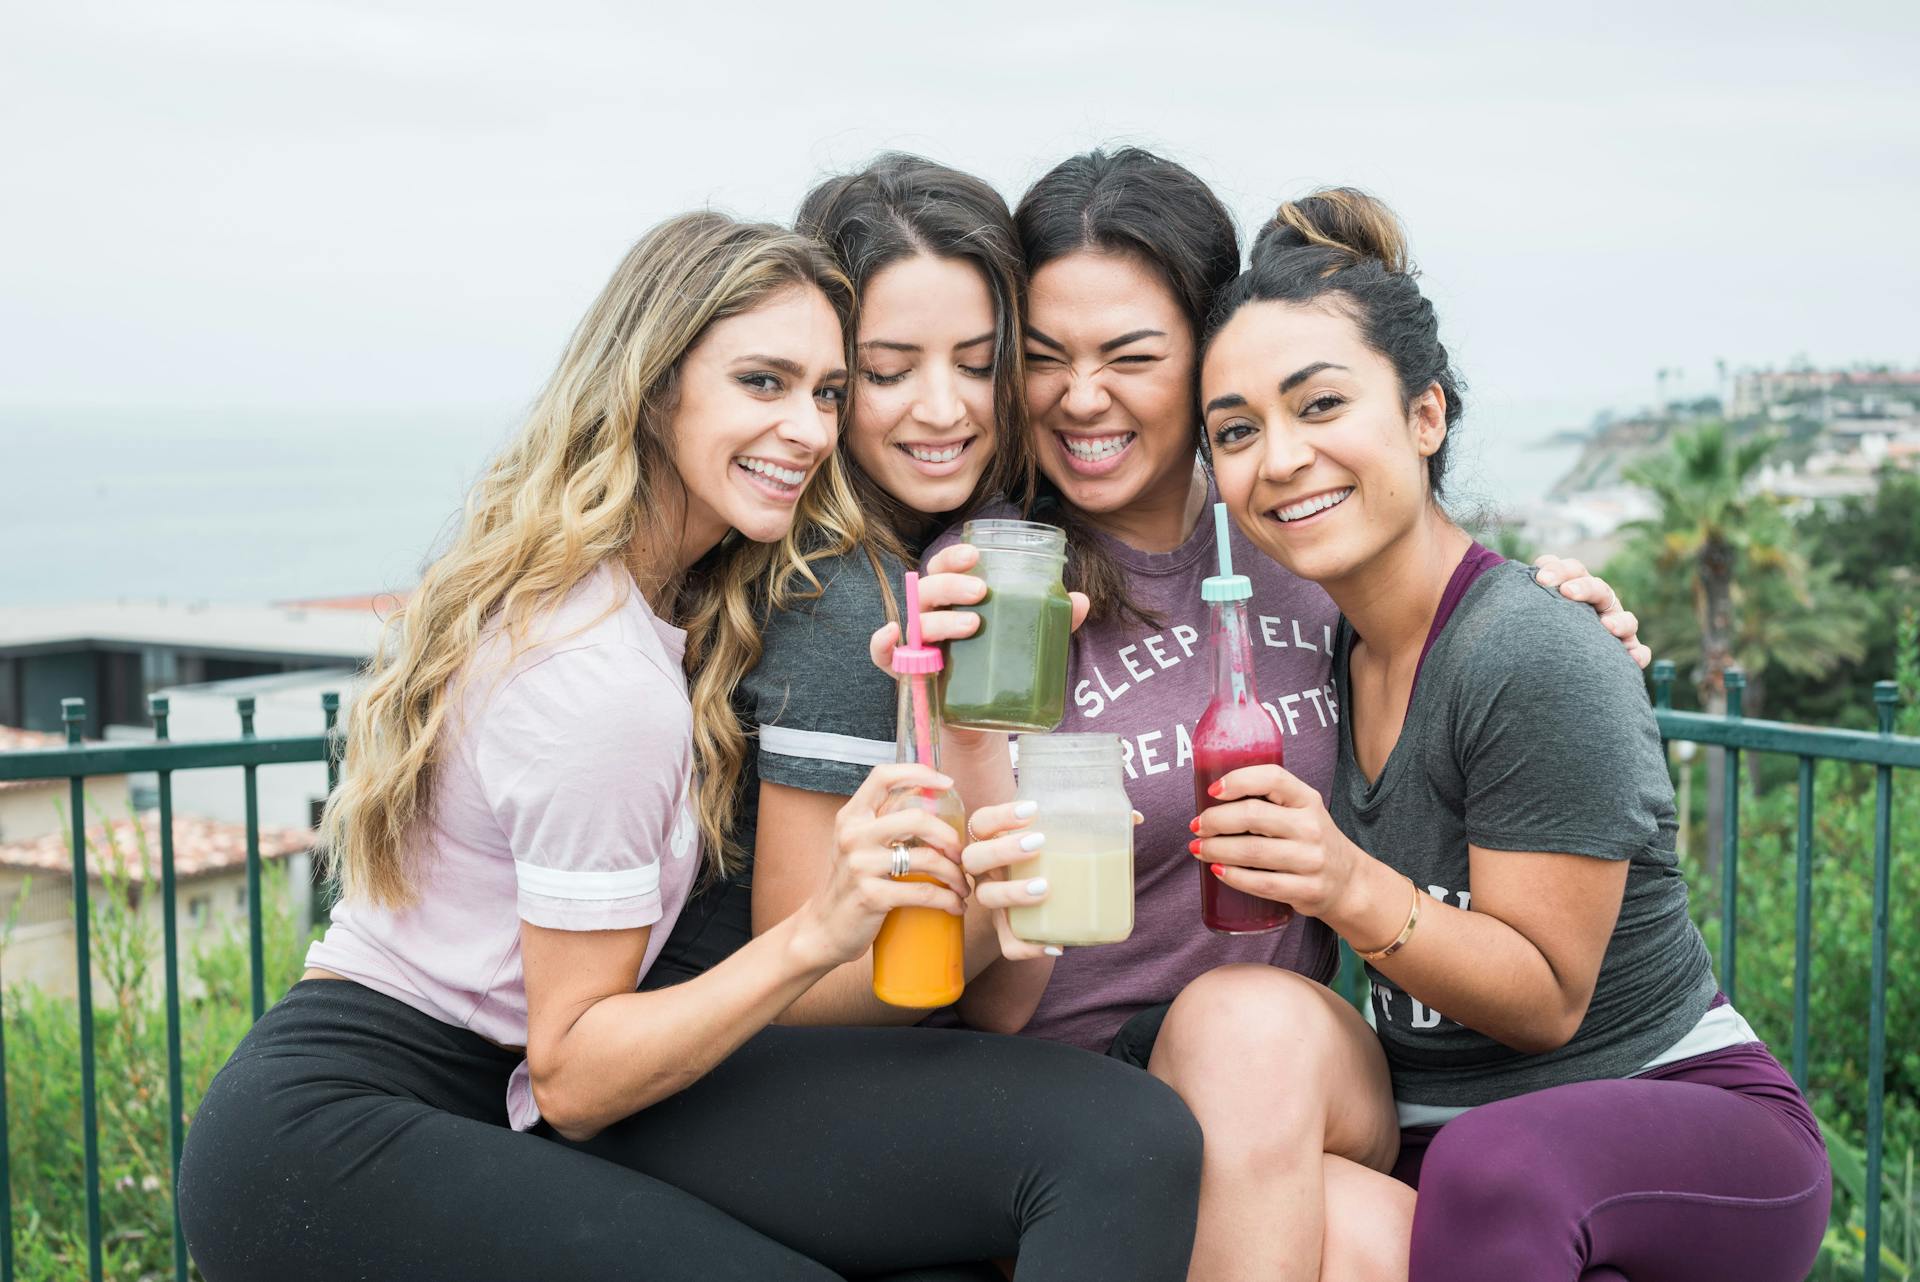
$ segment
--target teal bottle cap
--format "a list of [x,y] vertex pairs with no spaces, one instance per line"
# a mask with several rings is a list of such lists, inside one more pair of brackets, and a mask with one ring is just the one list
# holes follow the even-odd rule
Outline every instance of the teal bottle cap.
[[1248,600],[1252,595],[1252,586],[1249,578],[1241,575],[1217,575],[1206,578],[1203,582],[1201,592],[1203,601],[1210,603],[1232,602]]
[[1249,600],[1253,592],[1250,578],[1233,573],[1229,523],[1224,502],[1214,503],[1218,573],[1203,580],[1201,593],[1204,602],[1215,603]]

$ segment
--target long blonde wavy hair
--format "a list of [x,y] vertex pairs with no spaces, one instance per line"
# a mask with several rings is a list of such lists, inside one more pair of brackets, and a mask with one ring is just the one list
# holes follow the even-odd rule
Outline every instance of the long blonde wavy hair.
[[[818,288],[835,307],[849,345],[854,333],[853,288],[816,242],[780,228],[703,212],[679,216],[654,228],[630,250],[580,324],[525,423],[473,487],[452,545],[429,566],[410,598],[388,620],[349,716],[342,777],[322,819],[322,843],[342,894],[398,909],[415,902],[413,830],[432,813],[435,775],[453,696],[496,617],[518,651],[537,616],[609,559],[626,560],[638,534],[671,542],[675,513],[671,429],[681,361],[711,326],[794,286]],[[848,549],[863,537],[861,518],[835,451],[809,485],[787,534],[776,544],[755,544],[732,532],[686,576],[655,591],[657,612],[686,623],[704,856],[710,874],[726,873],[735,854],[728,846],[746,740],[730,700],[740,678],[760,658],[759,632],[768,600],[785,597],[796,575],[817,584],[801,552]]]

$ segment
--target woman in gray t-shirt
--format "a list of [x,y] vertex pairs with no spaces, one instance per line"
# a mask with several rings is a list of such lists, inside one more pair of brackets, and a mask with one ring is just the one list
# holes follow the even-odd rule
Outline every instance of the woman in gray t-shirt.
[[[1291,903],[1343,935],[1369,964],[1377,1034],[1327,995],[1278,972],[1216,972],[1174,1004],[1154,1069],[1184,1094],[1208,1136],[1201,1220],[1238,1212],[1253,1236],[1261,1197],[1319,1208],[1329,1271],[1420,1279],[1553,1278],[1800,1279],[1814,1258],[1827,1220],[1830,1180],[1819,1131],[1798,1090],[1717,989],[1675,858],[1672,793],[1656,725],[1634,664],[1586,617],[1474,542],[1438,506],[1448,435],[1461,410],[1456,380],[1390,213],[1362,193],[1338,188],[1284,206],[1256,241],[1252,266],[1217,301],[1203,354],[1201,397],[1220,490],[1242,532],[1279,563],[1326,588],[1344,615],[1333,659],[1343,716],[1331,803],[1278,766],[1242,769],[1221,782],[1223,803],[1196,820],[1193,853],[1230,886]],[[1231,1205],[1212,1200],[1216,1169],[1241,1172]],[[1314,1243],[1272,1244],[1296,1268]]]

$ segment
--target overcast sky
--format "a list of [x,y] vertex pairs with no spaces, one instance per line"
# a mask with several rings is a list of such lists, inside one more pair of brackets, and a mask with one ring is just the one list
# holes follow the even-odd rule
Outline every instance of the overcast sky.
[[1712,364],[1920,358],[1920,3],[1512,5],[1346,4],[1312,16],[1266,2],[1241,6],[742,3],[449,3],[235,0],[110,4],[10,4],[0,62],[0,403],[18,407],[507,407],[525,403],[623,248],[659,217],[700,204],[784,220],[812,179],[891,147],[915,150],[988,177],[1012,198],[1063,155],[1099,142],[1135,140],[1173,154],[1210,180],[1249,228],[1281,197],[1333,182],[1365,185],[1400,210],[1470,386],[1486,401],[1588,406],[1651,398],[1656,367],[1683,367],[1690,390],[1712,391]]

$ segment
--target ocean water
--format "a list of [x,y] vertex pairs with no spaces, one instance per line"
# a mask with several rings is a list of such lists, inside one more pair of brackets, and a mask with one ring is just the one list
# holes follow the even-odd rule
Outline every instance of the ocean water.
[[[254,602],[367,593],[408,585],[459,509],[467,487],[517,421],[514,406],[408,411],[158,411],[0,410],[0,606],[131,598]],[[1451,490],[1468,509],[1538,498],[1571,463],[1578,450],[1532,446],[1553,431],[1583,420],[1577,407],[1548,403],[1487,400],[1458,435]]]
[[511,429],[513,410],[435,411],[417,413],[0,411],[0,596],[0,605],[159,597],[244,602],[355,594],[408,584],[489,454]]

